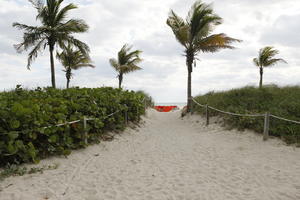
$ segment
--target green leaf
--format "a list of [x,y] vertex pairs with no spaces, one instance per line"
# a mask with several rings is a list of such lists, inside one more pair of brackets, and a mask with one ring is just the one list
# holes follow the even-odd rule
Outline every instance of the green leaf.
[[17,149],[11,141],[7,146],[7,150],[10,155],[12,155],[16,153],[17,151]]
[[12,131],[8,133],[8,136],[10,140],[15,140],[17,137],[18,139],[19,133],[15,131]]
[[19,149],[25,149],[25,146],[23,142],[24,141],[18,140],[15,142],[16,147]]
[[30,143],[32,142],[28,143],[27,148],[27,152],[32,159],[34,161],[37,155],[37,151],[32,143]]
[[16,129],[20,127],[20,122],[17,120],[11,120],[10,122],[10,126],[12,129]]
[[51,143],[56,143],[58,140],[58,135],[53,135],[49,137],[48,141]]
[[12,112],[17,116],[22,116],[24,112],[24,107],[19,103],[14,103],[12,107]]

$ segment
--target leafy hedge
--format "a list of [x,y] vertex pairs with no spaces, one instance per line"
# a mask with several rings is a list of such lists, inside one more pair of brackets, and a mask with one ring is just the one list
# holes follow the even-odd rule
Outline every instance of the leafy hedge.
[[[144,112],[143,94],[110,88],[83,89],[73,88],[66,90],[47,88],[42,89],[38,88],[33,91],[29,91],[18,87],[13,91],[0,93],[0,167],[10,163],[37,162],[42,158],[57,154],[68,155],[72,149],[82,148],[86,145],[83,138],[83,123],[79,122],[75,124],[59,127],[51,126],[80,119],[85,116],[89,118],[97,118],[96,120],[88,122],[88,143],[98,143],[100,137],[106,130],[121,129],[125,129],[124,117],[125,109],[128,113],[128,119],[131,121],[139,121],[140,117]],[[106,116],[118,110],[123,110],[110,117],[106,119]]]
[[[226,111],[244,114],[251,114],[271,112],[271,114],[293,120],[300,121],[300,87],[285,87],[281,88],[273,85],[271,86],[267,86],[262,89],[260,89],[253,87],[246,87],[223,92],[211,92],[201,96],[196,97],[196,101],[202,104],[207,104],[213,107]],[[280,137],[288,143],[300,143],[300,125],[272,118],[270,118],[270,135]],[[235,127],[241,130],[246,129],[250,129],[259,133],[263,133],[264,121],[263,117],[259,118],[245,117],[237,117],[225,115],[210,110],[210,114],[214,116],[219,115],[223,117],[225,123],[231,128]],[[195,105],[195,109],[199,112],[204,114],[205,110]]]

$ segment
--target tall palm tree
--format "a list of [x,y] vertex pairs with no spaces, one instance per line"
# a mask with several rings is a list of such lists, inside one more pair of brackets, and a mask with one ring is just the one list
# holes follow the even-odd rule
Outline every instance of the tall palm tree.
[[72,34],[77,33],[82,33],[88,31],[88,25],[82,20],[74,19],[66,20],[67,15],[70,10],[78,8],[73,4],[69,4],[64,7],[61,5],[64,0],[47,0],[45,5],[43,0],[29,0],[37,10],[38,13],[36,18],[41,22],[41,26],[30,26],[23,24],[17,23],[13,23],[13,26],[21,30],[24,30],[23,41],[22,43],[15,45],[16,51],[21,52],[26,51],[31,48],[31,50],[28,56],[28,62],[27,67],[29,70],[32,63],[41,51],[45,49],[48,45],[50,53],[51,73],[51,77],[52,87],[56,88],[55,77],[54,56],[53,56],[55,45],[57,45],[62,48],[70,43],[75,46],[83,52],[88,53],[90,48],[84,43],[75,38]]
[[269,67],[274,65],[278,63],[279,62],[287,63],[284,59],[280,58],[275,58],[273,57],[280,53],[279,52],[279,51],[270,46],[268,46],[261,49],[260,49],[258,57],[253,59],[254,64],[260,69],[260,75],[259,88],[262,88],[263,82],[263,71],[264,67]]
[[195,59],[200,52],[206,53],[207,52],[215,52],[221,49],[231,49],[235,48],[229,44],[236,42],[241,42],[239,40],[229,37],[223,33],[216,34],[212,34],[212,32],[216,26],[222,24],[222,18],[215,14],[212,9],[211,5],[206,4],[199,0],[194,3],[189,12],[186,20],[180,17],[172,10],[171,11],[167,20],[167,24],[172,30],[176,38],[180,44],[184,46],[185,50],[186,62],[188,72],[187,95],[187,101],[188,103],[187,108],[187,112],[190,112],[192,100],[191,85],[191,76],[193,69],[193,63],[196,67]]
[[84,67],[90,67],[94,68],[95,66],[91,64],[92,61],[88,55],[83,53],[79,50],[75,50],[70,46],[72,45],[68,45],[61,53],[57,53],[57,57],[65,68],[65,70],[62,70],[67,74],[65,74],[67,81],[67,83],[66,87],[69,88],[70,79],[74,76],[73,75],[72,70],[76,70],[81,68]]
[[117,59],[111,58],[109,61],[112,67],[118,72],[118,76],[117,77],[119,81],[119,88],[121,88],[124,74],[126,74],[135,71],[143,69],[137,65],[143,60],[140,58],[140,54],[143,52],[139,50],[131,51],[132,47],[125,44],[118,53],[118,57]]

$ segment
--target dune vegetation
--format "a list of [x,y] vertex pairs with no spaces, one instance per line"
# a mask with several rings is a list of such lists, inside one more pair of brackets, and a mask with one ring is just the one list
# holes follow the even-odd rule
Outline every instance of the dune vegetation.
[[[273,85],[269,85],[260,89],[255,87],[247,87],[220,92],[210,92],[206,94],[195,97],[196,101],[202,104],[207,104],[218,109],[235,113],[246,114],[262,114],[269,112],[274,115],[292,120],[299,121],[300,115],[300,86],[280,87]],[[287,144],[294,143],[300,144],[300,125],[276,119],[271,117],[270,126],[270,135],[282,138]],[[237,128],[240,130],[248,129],[253,130],[259,133],[263,133],[264,123],[264,117],[238,117],[221,114],[210,109],[210,116],[221,116],[224,120],[225,125],[230,128]],[[195,111],[205,115],[205,109],[201,108],[198,106],[194,105]]]
[[[0,126],[0,162],[2,166],[9,163],[18,164],[25,162],[37,162],[41,159],[53,155],[66,155],[70,154],[71,150],[81,148],[91,144],[99,142],[106,131],[119,130],[124,130],[126,123],[125,118],[129,121],[136,122],[140,121],[140,117],[145,111],[145,106],[149,105],[149,99],[145,105],[144,99],[149,98],[141,92],[137,93],[108,87],[108,88],[83,89],[75,88],[64,90],[50,88],[31,90],[25,90],[18,87],[13,91],[0,93],[0,113],[1,117]],[[96,119],[87,122],[87,126],[84,130],[83,117]],[[63,125],[58,127],[56,125],[77,120],[82,120],[76,123]],[[88,132],[86,139],[84,132]],[[126,112],[127,118],[124,117]]]

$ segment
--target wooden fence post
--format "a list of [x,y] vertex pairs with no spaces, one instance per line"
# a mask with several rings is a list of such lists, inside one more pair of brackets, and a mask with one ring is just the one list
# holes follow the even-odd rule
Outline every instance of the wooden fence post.
[[210,106],[206,105],[206,126],[210,125],[209,124],[209,107]]
[[84,116],[83,121],[84,135],[84,141],[87,146],[88,143],[88,139],[87,124],[87,120],[86,116]]
[[127,107],[126,105],[126,109],[124,113],[124,120],[126,126],[128,123],[128,118]]
[[194,109],[193,105],[194,101],[193,103],[192,97],[190,100],[191,104],[190,107],[191,105],[190,110],[191,115],[193,115],[194,111],[193,107]]
[[146,106],[147,108],[146,104],[146,100],[144,98],[144,112],[146,117]]
[[137,108],[137,114],[136,112],[137,116],[138,122],[140,120],[139,109],[138,105]]
[[269,136],[269,132],[270,118],[270,114],[268,111],[266,114],[265,112],[264,125],[263,140],[264,141],[268,140]]

